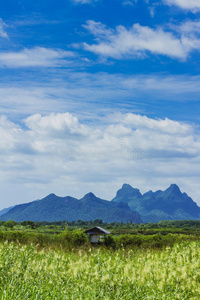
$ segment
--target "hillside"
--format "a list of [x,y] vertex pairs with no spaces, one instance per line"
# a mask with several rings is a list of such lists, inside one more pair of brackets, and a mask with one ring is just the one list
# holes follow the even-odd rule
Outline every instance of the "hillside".
[[159,190],[155,192],[150,191],[142,195],[139,190],[134,188],[128,184],[124,184],[121,189],[117,191],[116,197],[111,201],[117,203],[125,203],[129,206],[132,211],[137,211],[141,217],[144,222],[157,222],[163,220],[175,220],[200,219],[200,208],[186,193],[182,193],[177,185],[173,184],[168,188],[164,191]]
[[53,221],[66,220],[70,221],[85,220],[90,220],[101,219],[105,222],[111,223],[112,222],[126,222],[132,220],[133,223],[142,222],[142,221],[138,213],[132,211],[127,204],[108,201],[97,198],[93,193],[87,193],[83,198],[79,200],[75,198],[69,196],[65,197],[59,197],[54,194],[51,194],[44,198],[43,199],[24,204],[18,205],[12,208],[6,213],[1,216],[0,219],[4,221],[10,220],[14,220],[20,222],[25,220],[38,221],[36,222],[47,221]]
[[5,214],[15,206],[10,206],[12,207],[2,209],[1,211],[0,209],[0,216],[4,215]]
[[173,184],[164,191],[159,190],[155,192],[150,191],[143,194],[137,189],[125,183],[116,193],[116,197],[109,201],[98,198],[93,193],[89,193],[79,200],[69,196],[63,197],[59,197],[54,194],[51,194],[42,199],[8,208],[2,211],[1,220],[6,221],[11,219],[19,222],[24,220],[39,221],[61,221],[66,220],[71,221],[84,220],[82,221],[101,219],[105,222],[111,223],[114,222],[130,222],[131,219],[133,223],[144,222],[157,222],[163,220],[196,220],[200,218],[200,208],[186,193],[182,193],[177,185]]

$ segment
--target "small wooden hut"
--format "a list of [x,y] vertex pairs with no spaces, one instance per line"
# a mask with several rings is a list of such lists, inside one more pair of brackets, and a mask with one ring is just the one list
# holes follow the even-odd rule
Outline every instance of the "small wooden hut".
[[94,227],[90,229],[85,231],[86,234],[88,234],[90,242],[93,243],[97,243],[95,244],[102,242],[104,242],[105,238],[106,235],[111,234],[111,232],[100,227]]

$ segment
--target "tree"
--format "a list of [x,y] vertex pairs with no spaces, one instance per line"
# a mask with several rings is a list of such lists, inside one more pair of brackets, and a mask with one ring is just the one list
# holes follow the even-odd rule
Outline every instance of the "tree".
[[10,221],[6,221],[4,224],[5,227],[12,229],[16,224],[17,223],[13,220],[8,220]]

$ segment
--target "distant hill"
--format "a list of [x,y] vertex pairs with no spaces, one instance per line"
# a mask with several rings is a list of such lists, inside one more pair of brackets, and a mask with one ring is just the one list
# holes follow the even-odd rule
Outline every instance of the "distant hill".
[[118,190],[115,198],[110,201],[104,200],[97,197],[92,193],[89,193],[79,200],[70,196],[64,197],[59,197],[54,194],[51,194],[41,200],[37,200],[32,202],[14,206],[1,211],[0,220],[6,221],[11,219],[19,222],[24,220],[39,221],[61,221],[66,220],[71,221],[84,220],[82,221],[101,219],[105,222],[111,223],[114,222],[126,222],[132,220],[133,223],[148,222],[157,222],[163,220],[195,220],[200,219],[200,208],[186,193],[182,193],[177,185],[173,184],[164,191],[159,190],[155,192],[150,191],[142,195],[138,188],[133,188],[131,185],[125,184]]
[[15,206],[10,206],[12,207],[2,209],[0,212],[0,216],[4,215],[6,213]]
[[79,200],[75,198],[69,196],[65,197],[59,197],[54,194],[51,194],[44,198],[40,200],[35,201],[28,203],[17,205],[1,216],[0,219],[5,221],[10,220],[14,220],[20,222],[25,220],[29,220],[38,222],[45,221],[53,221],[66,220],[70,221],[85,220],[83,221],[90,220],[101,219],[105,222],[111,223],[112,222],[126,222],[132,220],[133,223],[143,222],[142,221],[138,213],[133,211],[129,208],[128,204],[122,203],[117,203],[100,199],[93,194],[88,192],[83,198]]
[[141,217],[144,222],[157,222],[163,220],[184,220],[191,219],[195,220],[200,218],[200,208],[186,193],[182,193],[177,185],[173,184],[168,188],[164,191],[159,190],[155,192],[150,191],[142,195],[139,190],[134,188],[128,184],[124,184],[121,189],[117,191],[116,197],[111,201],[117,203],[126,203],[130,207],[132,211],[137,211]]

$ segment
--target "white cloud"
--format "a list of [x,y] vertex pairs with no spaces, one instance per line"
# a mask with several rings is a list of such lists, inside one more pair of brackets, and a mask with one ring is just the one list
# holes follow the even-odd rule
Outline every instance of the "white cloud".
[[132,6],[138,1],[136,0],[125,0],[122,2],[124,6]]
[[[45,81],[40,81],[40,77],[37,78],[38,73],[25,81],[21,82],[21,70],[18,70],[17,74],[12,76],[13,83],[11,85],[3,81],[0,84],[0,96],[1,94],[0,109],[1,113],[16,119],[21,119],[30,114],[48,114],[52,112],[61,113],[64,111],[68,111],[80,117],[89,119],[94,118],[99,119],[99,115],[103,115],[118,111],[125,112],[132,112],[152,115],[153,111],[159,109],[159,116],[169,116],[168,101],[172,101],[171,103],[176,106],[178,118],[182,118],[183,112],[185,120],[191,119],[195,122],[199,122],[199,115],[194,113],[198,105],[200,90],[200,76],[154,74],[150,75],[131,75],[100,73],[72,72],[68,69],[63,70],[63,75],[61,76],[61,71],[53,70],[48,70],[48,77],[45,77]],[[195,108],[191,106],[191,101]],[[189,109],[185,108],[187,104]]]
[[[5,116],[1,116],[0,121],[0,126],[1,132],[8,132],[8,136],[2,133],[1,140],[2,142],[9,140],[19,145],[19,142],[27,143],[29,145],[40,141],[47,146],[58,143],[65,148],[79,145],[79,149],[74,148],[74,153],[79,150],[83,149],[88,150],[91,146],[91,149],[112,149],[117,146],[119,142],[124,141],[125,145],[131,144],[132,142],[138,140],[135,143],[134,149],[146,151],[154,149],[157,151],[159,146],[159,150],[166,151],[166,141],[169,147],[175,151],[179,151],[180,142],[184,144],[184,148],[181,149],[181,153],[189,154],[192,148],[194,153],[198,154],[200,138],[195,134],[195,128],[191,125],[168,119],[152,119],[142,115],[129,113],[125,114],[115,114],[107,125],[101,125],[90,127],[79,122],[78,118],[67,112],[65,113],[54,113],[44,116],[37,114],[27,117],[24,121],[26,128],[22,129],[19,125],[8,120]],[[12,150],[17,153],[17,148],[11,147]],[[146,145],[144,150],[142,145]],[[19,152],[22,150],[19,147]]]
[[176,26],[175,25],[171,25],[173,29],[179,32],[183,35],[183,34],[187,36],[188,35],[192,35],[194,36],[200,34],[200,21],[198,20],[194,21],[187,21],[180,24]]
[[[10,190],[14,189],[28,191],[34,190],[32,195],[37,191],[40,197],[50,192],[54,192],[64,196],[68,194],[78,197],[91,190],[99,196],[109,199],[122,183],[127,182],[145,191],[149,188],[154,189],[161,188],[175,182],[185,191],[189,193],[195,188],[191,196],[198,194],[199,190],[198,182],[200,173],[200,142],[199,133],[193,125],[167,119],[152,119],[145,116],[134,114],[119,114],[109,118],[106,124],[100,122],[94,126],[85,124],[69,113],[44,115],[33,115],[23,120],[27,127],[21,126],[10,121],[2,115],[0,119],[0,138],[1,142],[0,157],[1,170],[0,175],[1,179]],[[18,200],[22,202],[28,201],[23,197]],[[14,197],[12,204],[16,204],[16,198]],[[29,196],[28,200],[34,200]]]
[[91,4],[96,2],[100,0],[71,0],[76,4]]
[[188,134],[191,132],[192,128],[190,125],[186,124],[175,121],[173,121],[167,118],[163,120],[161,119],[156,119],[158,120],[147,118],[149,117],[134,114],[128,113],[123,120],[123,122],[134,127],[135,128],[147,128],[151,130],[158,131],[163,133],[174,134],[180,134],[185,135],[183,134]]
[[174,58],[185,60],[192,50],[200,50],[200,38],[194,34],[189,36],[182,31],[181,35],[175,32],[165,31],[161,28],[154,29],[147,26],[142,26],[139,24],[135,24],[129,29],[127,29],[123,26],[117,26],[115,30],[107,28],[104,24],[90,20],[83,27],[95,36],[96,43],[91,45],[87,43],[83,44],[84,49],[92,52],[106,58],[110,57],[116,59],[145,57],[147,53],[162,55]]
[[65,51],[58,49],[50,49],[39,47],[34,47],[36,48],[29,49],[25,49],[18,52],[0,52],[0,67],[16,68],[21,67],[50,67],[59,66],[64,64],[68,64],[66,58],[70,59],[75,55],[71,52],[69,51]]
[[[180,75],[175,76],[171,75],[167,76],[158,74],[160,75],[144,76],[136,76],[132,77],[124,78],[121,83],[125,88],[132,89],[136,89],[144,91],[150,91],[154,93],[153,98],[157,97],[157,95],[164,100],[171,99],[171,97],[176,98],[177,101],[181,100],[186,101],[185,95],[191,99],[193,98],[191,95],[200,91],[200,76],[190,76]],[[180,97],[179,99],[179,95],[181,95]],[[161,96],[164,95],[164,99],[163,96]]]
[[[200,21],[198,20],[194,21],[188,21],[178,24],[180,25],[172,24],[170,25],[171,29],[178,33],[180,36],[188,52],[191,50],[189,49],[195,49],[199,50],[200,48]],[[189,48],[188,46],[189,43]]]
[[200,10],[200,0],[163,0],[165,3],[171,6],[177,6],[181,8],[182,9],[190,10],[195,12]]
[[170,24],[171,29],[175,31],[180,37],[180,39],[185,48],[185,52],[189,54],[192,50],[200,50],[200,21],[198,20],[194,21],[189,21],[183,22],[178,25],[172,24]]
[[2,19],[0,17],[0,37],[7,38],[8,38],[8,35],[6,31],[5,30],[6,25]]
[[66,137],[69,135],[84,135],[88,134],[88,127],[79,123],[78,119],[70,114],[71,113],[59,113],[57,114],[53,113],[48,116],[43,116],[43,117],[39,114],[33,115],[27,118],[25,121],[26,126],[31,130],[41,135],[56,137],[56,138],[61,137]]
[[1,151],[6,152],[7,152],[10,150],[14,150],[14,146],[16,141],[16,137],[21,130],[19,126],[8,120],[9,119],[5,116],[0,116],[0,137],[1,141],[0,146],[0,154],[1,152]]

